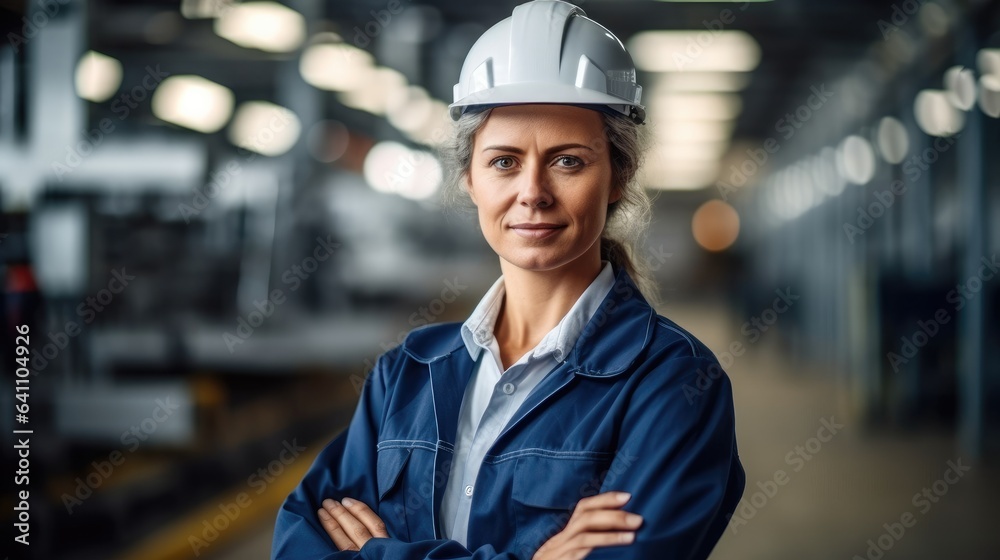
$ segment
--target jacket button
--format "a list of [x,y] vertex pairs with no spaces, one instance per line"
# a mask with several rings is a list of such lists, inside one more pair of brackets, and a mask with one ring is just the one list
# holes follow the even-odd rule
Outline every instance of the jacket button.
[[464,490],[465,495],[470,497],[473,493],[473,486],[471,485],[467,485]]
[[502,389],[505,394],[510,395],[514,393],[516,389],[516,386],[512,383],[508,382],[503,385]]

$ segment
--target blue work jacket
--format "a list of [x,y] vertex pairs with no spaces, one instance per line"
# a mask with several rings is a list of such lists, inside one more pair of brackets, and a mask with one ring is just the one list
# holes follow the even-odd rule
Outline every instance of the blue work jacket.
[[[380,356],[365,382],[351,425],[320,453],[298,487],[285,499],[277,518],[271,558],[304,560],[529,559],[544,542],[564,528],[578,499],[616,489],[633,494],[623,509],[643,515],[644,521],[630,545],[595,548],[588,558],[691,560],[707,558],[724,531],[745,487],[745,475],[737,452],[731,384],[710,349],[669,319],[657,315],[625,272],[619,270],[615,283],[564,362],[551,371],[519,408],[486,455],[476,481],[468,528],[468,546],[441,537],[440,507],[453,456],[460,407],[474,364],[460,336],[460,323],[431,325],[412,331],[402,344]],[[316,516],[323,498],[341,499],[346,496],[365,502],[383,519],[390,538],[372,538],[358,551],[338,551]]]

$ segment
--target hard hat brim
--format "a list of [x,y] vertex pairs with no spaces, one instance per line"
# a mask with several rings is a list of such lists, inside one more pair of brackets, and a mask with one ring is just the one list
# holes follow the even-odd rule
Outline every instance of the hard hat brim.
[[493,107],[507,105],[530,104],[600,105],[609,107],[616,112],[639,122],[645,121],[645,111],[643,106],[631,103],[619,97],[569,85],[525,83],[499,85],[498,86],[471,94],[448,106],[452,120],[458,120],[467,110],[478,107]]

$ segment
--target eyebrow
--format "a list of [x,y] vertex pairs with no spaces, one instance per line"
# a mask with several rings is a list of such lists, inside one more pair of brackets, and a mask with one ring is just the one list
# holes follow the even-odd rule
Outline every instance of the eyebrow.
[[[482,152],[491,151],[501,151],[522,154],[526,151],[522,149],[514,146],[504,145],[492,145],[483,148]],[[583,144],[573,143],[569,143],[551,147],[544,151],[546,153],[550,153],[573,148],[581,148],[594,152],[593,148]]]

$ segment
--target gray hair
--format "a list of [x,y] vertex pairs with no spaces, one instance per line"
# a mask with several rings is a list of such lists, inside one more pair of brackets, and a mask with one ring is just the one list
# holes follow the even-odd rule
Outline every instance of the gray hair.
[[[651,212],[651,200],[640,184],[638,175],[649,140],[647,130],[626,117],[600,112],[604,122],[605,138],[594,143],[594,148],[600,150],[609,149],[615,185],[620,189],[621,199],[609,204],[605,228],[601,238],[601,258],[610,262],[618,270],[624,269],[635,282],[646,299],[655,306],[658,302],[658,288],[650,273],[646,262],[636,258],[636,247],[648,229]],[[440,148],[442,161],[445,168],[445,201],[454,206],[467,206],[471,203],[464,185],[472,160],[474,136],[482,127],[493,110],[488,110],[464,114],[454,123],[453,133]]]

